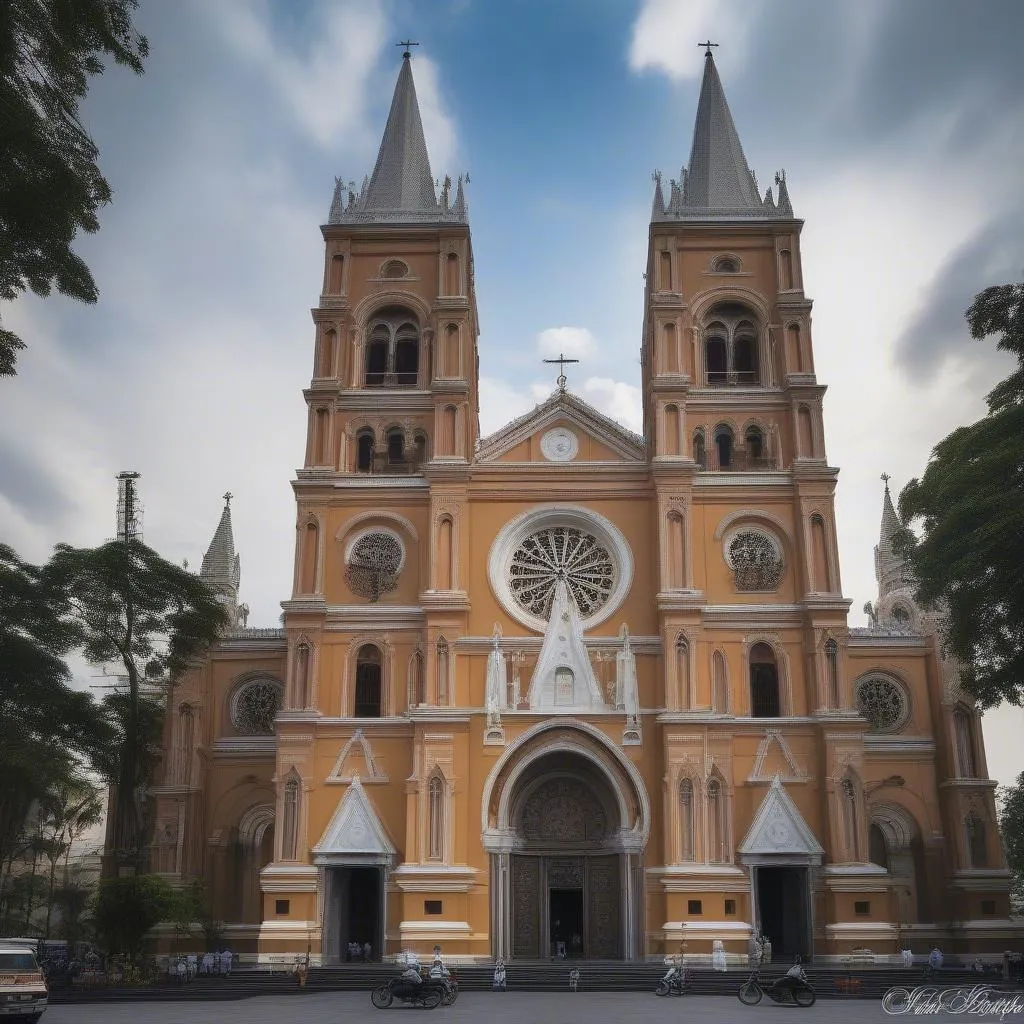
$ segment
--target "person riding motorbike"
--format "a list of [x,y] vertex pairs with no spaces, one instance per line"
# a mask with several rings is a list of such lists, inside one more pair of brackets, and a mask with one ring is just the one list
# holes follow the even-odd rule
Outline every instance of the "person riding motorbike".
[[787,971],[783,978],[779,979],[777,983],[780,987],[787,987],[792,988],[798,985],[805,985],[807,982],[806,974],[802,966],[802,960],[800,955],[797,955],[792,966]]
[[416,987],[420,986],[422,982],[422,978],[420,972],[420,965],[418,960],[412,952],[405,954],[404,961],[404,968],[400,976],[400,980]]

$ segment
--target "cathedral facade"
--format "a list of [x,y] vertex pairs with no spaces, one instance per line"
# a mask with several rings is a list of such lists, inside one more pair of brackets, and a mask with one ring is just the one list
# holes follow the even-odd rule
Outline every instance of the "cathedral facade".
[[[848,628],[832,501],[839,471],[828,464],[799,236],[784,174],[762,197],[745,157],[709,50],[687,169],[670,185],[657,178],[650,225],[641,355],[644,435],[632,434],[565,389],[488,438],[478,435],[478,325],[470,228],[463,180],[434,190],[408,53],[404,57],[375,169],[357,195],[338,184],[324,233],[325,267],[314,330],[305,461],[296,474],[295,579],[280,629],[232,628],[171,695],[155,803],[152,869],[176,881],[201,879],[230,945],[247,958],[303,951],[335,963],[357,942],[375,957],[441,945],[448,957],[643,959],[677,951],[745,953],[752,935],[768,936],[777,956],[839,957],[857,948],[1001,951],[1016,932],[1009,919],[1008,881],[977,711],[937,643],[937,623],[918,609],[891,538],[900,525],[886,486],[876,566],[880,591],[867,628]],[[236,615],[240,572],[227,505],[201,571]]]

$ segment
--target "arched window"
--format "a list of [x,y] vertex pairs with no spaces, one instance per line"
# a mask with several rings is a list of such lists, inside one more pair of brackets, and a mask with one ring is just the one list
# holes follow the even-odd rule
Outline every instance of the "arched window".
[[784,249],[779,251],[779,262],[780,290],[786,291],[792,289],[794,285],[793,276],[793,264],[791,250]]
[[397,259],[393,259],[386,262],[383,267],[381,273],[382,277],[388,279],[399,279],[407,277],[409,272],[408,266],[404,261]]
[[704,433],[703,429],[699,429],[694,433],[693,440],[693,456],[695,463],[703,469],[707,469],[707,458]]
[[965,828],[966,844],[969,866],[973,869],[982,869],[988,867],[988,858],[985,825],[977,815],[972,812],[965,818]]
[[378,324],[371,331],[367,349],[365,382],[367,387],[384,387],[388,361],[390,340],[390,332],[386,324]]
[[367,473],[371,472],[373,464],[374,448],[374,438],[372,432],[368,431],[361,431],[357,437],[357,471]]
[[828,546],[824,519],[820,514],[816,513],[811,516],[810,520],[812,539],[813,573],[814,578],[812,586],[815,591],[828,594],[833,589],[828,557]]
[[753,425],[747,428],[744,435],[747,463],[752,468],[757,468],[767,463],[764,435],[760,427]]
[[872,822],[869,827],[869,858],[870,862],[888,870],[889,866],[888,848],[884,833],[879,825]]
[[706,363],[707,381],[710,386],[722,385],[728,383],[727,360],[727,349],[725,339],[720,337],[709,337],[706,342]]
[[394,466],[404,466],[406,462],[405,457],[405,437],[404,432],[400,427],[389,431],[387,436],[388,446],[388,464]]
[[838,675],[838,647],[836,641],[830,638],[825,644],[826,677],[828,697],[828,706],[833,709],[838,709],[840,705]]
[[957,774],[961,778],[976,778],[977,764],[973,733],[973,724],[969,712],[962,707],[958,707],[954,710],[953,717]]
[[295,707],[302,709],[307,708],[309,701],[309,684],[310,646],[304,641],[298,644],[296,648],[295,665]]
[[721,781],[717,778],[713,778],[708,782],[706,794],[707,822],[707,831],[709,847],[707,860],[711,863],[724,863],[728,861],[728,854],[726,840],[724,793]]
[[910,625],[911,617],[909,611],[902,605],[898,604],[893,606],[891,614],[894,622],[901,628],[906,628]]
[[741,323],[737,329],[737,335],[734,340],[734,366],[738,384],[756,384],[758,379],[757,341],[753,331],[753,326],[748,323]]
[[298,838],[299,805],[301,784],[298,777],[292,775],[285,784],[283,799],[283,816],[282,855],[284,860],[297,860]]
[[410,661],[409,670],[408,703],[410,708],[425,704],[424,685],[424,670],[423,655],[421,651],[417,650]]
[[445,819],[445,783],[438,772],[431,776],[428,788],[428,834],[429,838],[428,847],[428,860],[444,860]]
[[715,258],[712,264],[712,272],[721,274],[732,273],[737,273],[740,269],[739,260],[732,256],[720,256]]
[[360,648],[357,656],[356,673],[356,686],[354,708],[354,717],[380,717],[382,701],[382,662],[380,649],[370,643]]
[[439,637],[436,647],[437,653],[437,696],[438,704],[442,706],[447,705],[448,701],[450,662],[449,646],[444,637]]
[[317,521],[311,519],[306,523],[302,533],[300,571],[300,593],[311,594],[315,592],[317,571],[317,565],[319,554],[319,533]]
[[847,853],[848,860],[854,862],[858,860],[857,838],[858,834],[857,805],[856,790],[853,781],[849,776],[845,776],[842,781],[841,786],[842,814],[844,841]]
[[422,431],[417,431],[414,435],[414,456],[413,454],[414,465],[417,469],[423,466],[428,460],[427,447],[427,435]]
[[450,296],[461,295],[461,289],[459,259],[458,254],[451,252],[447,254],[445,262],[446,294]]
[[186,787],[190,785],[193,754],[194,734],[195,721],[193,708],[188,704],[183,704],[179,709],[177,728],[177,738],[175,782]]
[[368,329],[365,370],[365,383],[367,387],[405,388],[417,386],[418,382],[420,331],[415,317],[407,310],[397,307],[383,309],[375,316]]
[[779,717],[781,713],[778,669],[774,652],[768,643],[758,642],[751,648],[749,660],[752,717]]
[[329,280],[329,291],[334,294],[341,293],[343,284],[344,255],[340,254],[336,254],[331,257]]
[[734,436],[731,428],[724,424],[716,428],[714,438],[719,469],[726,469],[732,466],[733,459],[733,452]]
[[727,669],[725,658],[721,651],[715,651],[712,658],[712,706],[714,711],[721,713],[727,713],[729,709],[729,693]]
[[694,823],[694,788],[691,779],[683,779],[680,784],[681,853],[681,860],[687,862],[695,860]]
[[798,443],[799,453],[802,457],[809,458],[814,457],[814,446],[813,427],[811,413],[807,406],[801,405],[798,410]]

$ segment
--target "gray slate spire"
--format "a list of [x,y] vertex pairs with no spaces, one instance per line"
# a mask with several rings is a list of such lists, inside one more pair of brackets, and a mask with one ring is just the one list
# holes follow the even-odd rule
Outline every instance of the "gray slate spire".
[[880,592],[886,592],[885,583],[899,585],[903,575],[903,558],[894,551],[892,542],[894,537],[903,527],[892,500],[886,477],[879,537],[879,542],[874,551],[876,578],[880,586]]
[[237,596],[240,580],[240,557],[235,553],[230,507],[230,495],[225,495],[225,506],[216,531],[202,562],[200,577],[212,589],[233,599]]
[[792,217],[792,211],[760,196],[756,180],[747,163],[710,49],[706,55],[689,162],[678,199],[671,201],[661,217],[655,212],[654,220],[701,220],[776,219],[782,216]]
[[410,54],[405,52],[373,174],[355,203],[341,211],[336,203],[332,205],[329,224],[386,222],[407,223],[466,222],[464,201],[461,208],[446,209],[438,202],[429,160],[411,67]]

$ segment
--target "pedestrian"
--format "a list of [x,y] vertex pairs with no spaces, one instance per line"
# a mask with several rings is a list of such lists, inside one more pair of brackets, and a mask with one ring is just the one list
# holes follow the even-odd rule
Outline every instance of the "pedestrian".
[[363,956],[365,961],[369,962],[371,958],[371,946],[369,942],[365,942],[363,946]]
[[221,972],[226,976],[230,976],[233,962],[233,955],[230,950],[224,949],[220,955]]

